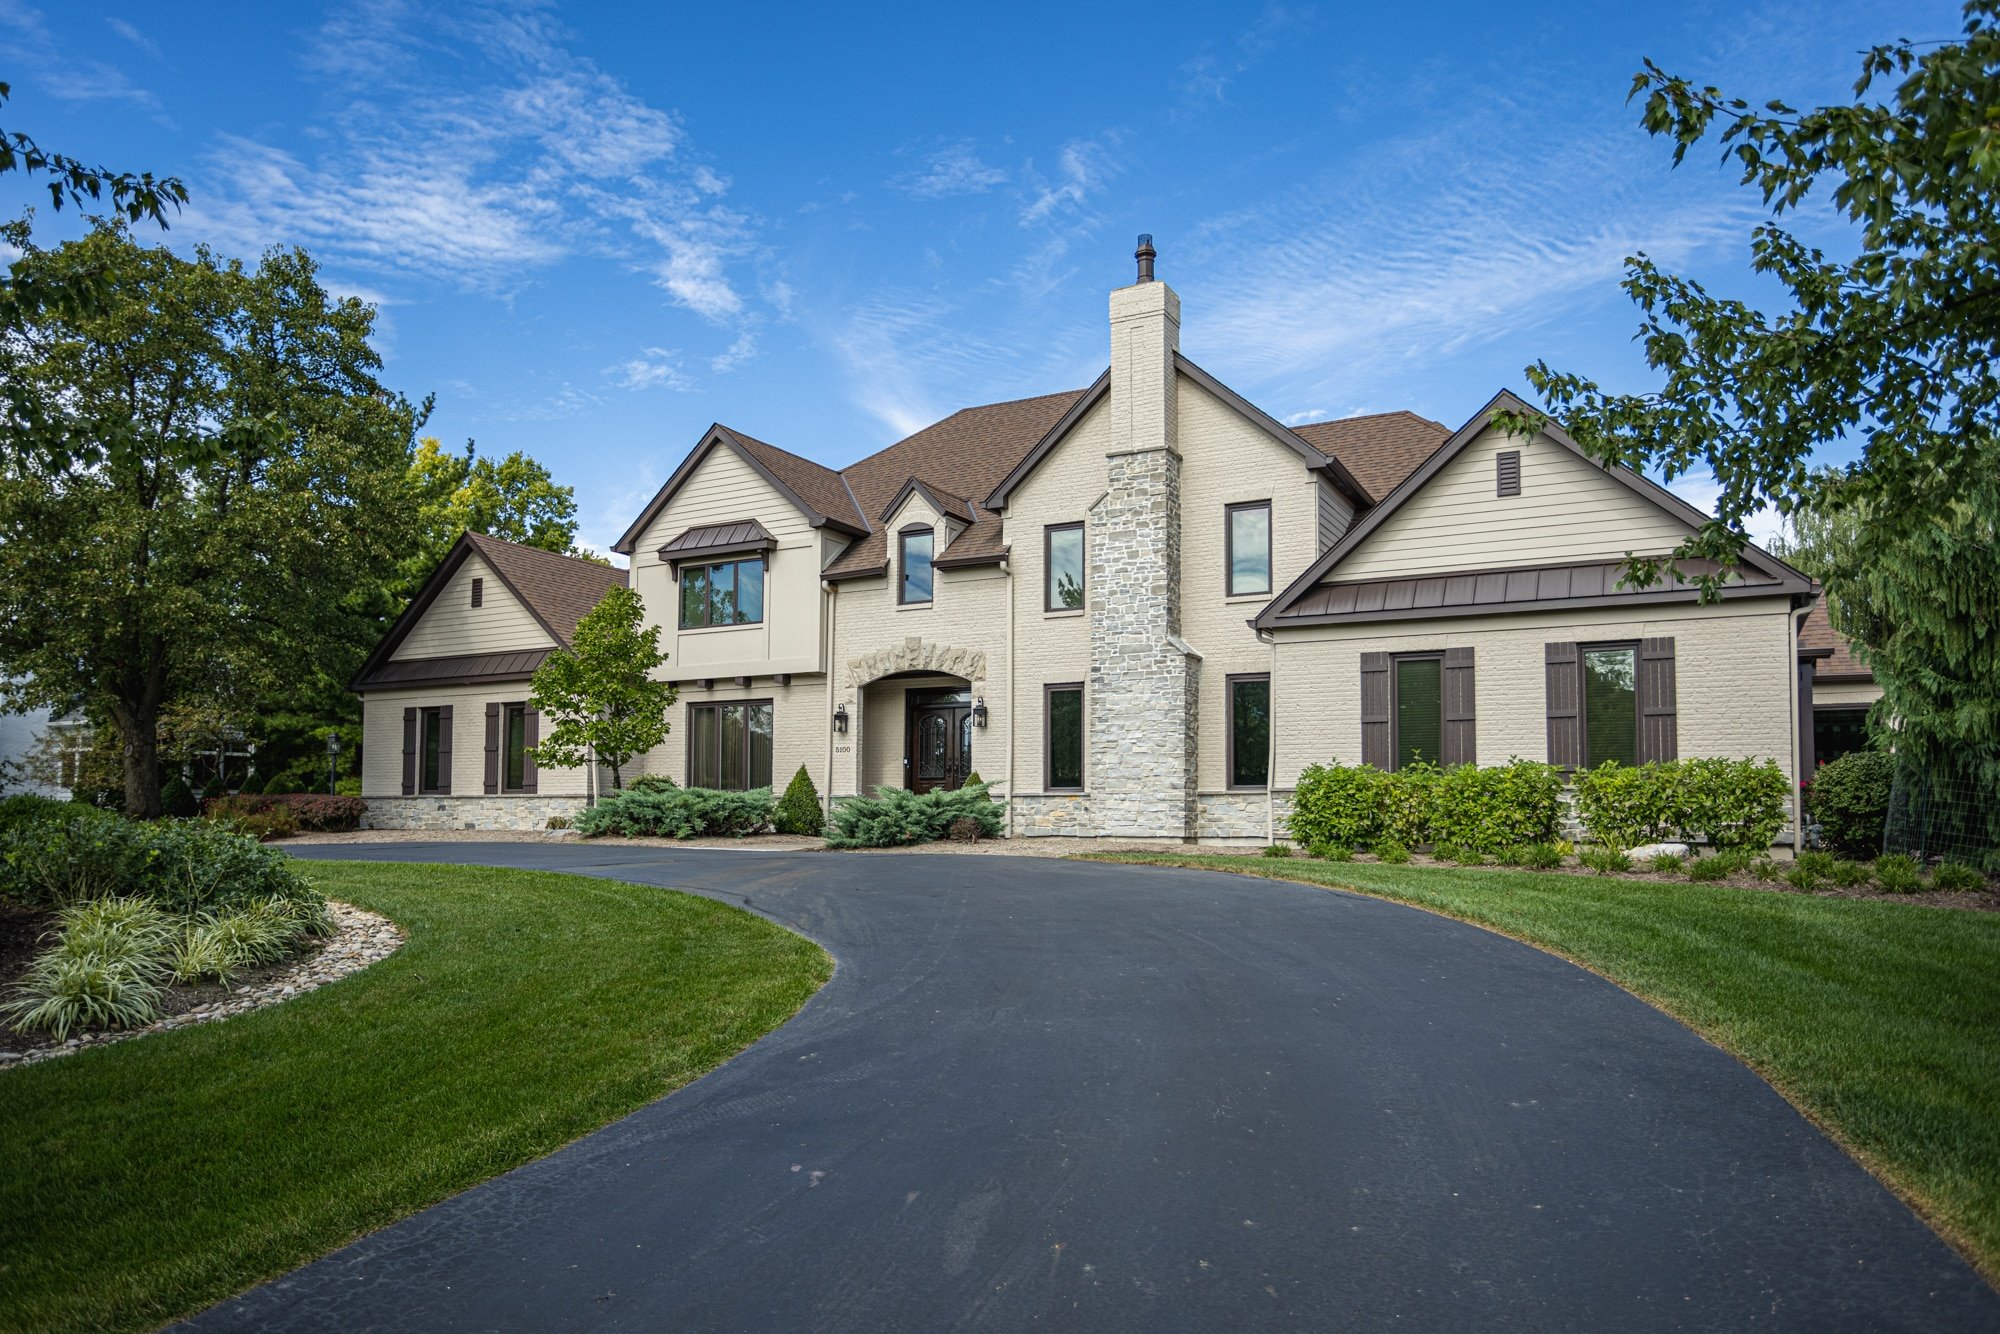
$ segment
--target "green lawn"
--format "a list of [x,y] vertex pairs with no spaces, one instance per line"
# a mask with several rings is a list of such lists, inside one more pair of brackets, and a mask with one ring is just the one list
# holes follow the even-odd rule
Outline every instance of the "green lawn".
[[297,1000],[226,1021],[144,1038],[0,1075],[0,1329],[145,1329],[193,1311],[576,1138],[704,1073],[785,1020],[832,974],[831,959],[817,946],[745,912],[700,898],[579,876],[442,866],[311,863],[306,872],[332,896],[388,914],[410,933],[395,956]]
[[1722,887],[1492,870],[1448,869],[1222,855],[1132,854],[1093,859],[1214,869],[1350,888],[1484,925],[1577,961],[1658,1006],[1742,1059],[1907,1199],[1993,1279],[2000,1276],[2000,913],[1954,911],[1907,903],[1843,900]]

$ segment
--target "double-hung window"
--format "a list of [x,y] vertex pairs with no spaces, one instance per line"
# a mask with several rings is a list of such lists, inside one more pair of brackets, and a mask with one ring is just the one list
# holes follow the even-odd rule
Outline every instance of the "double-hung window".
[[1271,505],[1268,500],[1227,506],[1225,510],[1225,552],[1228,596],[1267,594],[1272,590]]
[[1079,610],[1085,606],[1085,561],[1084,524],[1078,522],[1045,527],[1045,610],[1052,612]]
[[1045,686],[1045,791],[1081,791],[1084,784],[1084,746],[1085,742],[1084,689],[1082,683],[1066,683]]
[[742,791],[771,786],[772,780],[773,705],[770,700],[688,705],[688,783],[689,787]]
[[764,595],[765,561],[760,557],[699,565],[683,565],[680,574],[681,611],[679,625],[684,629],[757,623],[764,619]]
[[1260,789],[1267,787],[1271,736],[1270,678],[1267,674],[1230,676],[1226,680],[1229,729],[1227,747],[1228,787]]
[[935,532],[930,527],[904,529],[899,535],[898,573],[899,577],[898,600],[901,605],[930,603],[933,597]]

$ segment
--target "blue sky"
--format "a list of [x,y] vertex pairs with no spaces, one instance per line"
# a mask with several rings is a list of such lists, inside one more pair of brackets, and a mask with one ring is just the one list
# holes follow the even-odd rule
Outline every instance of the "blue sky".
[[[431,433],[493,453],[526,448],[577,490],[583,539],[608,546],[713,419],[838,466],[962,406],[1086,385],[1107,361],[1106,292],[1131,278],[1134,235],[1155,234],[1161,274],[1183,295],[1185,352],[1282,419],[1301,421],[1406,407],[1455,426],[1537,357],[1629,389],[1648,383],[1618,279],[1622,256],[1641,249],[1726,291],[1764,297],[1744,273],[1755,199],[1704,151],[1676,172],[1623,98],[1642,57],[1746,96],[1808,102],[1844,97],[1868,43],[1957,32],[1955,3],[1538,5],[838,6],[346,4],[42,5],[0,0],[0,77],[15,87],[2,124],[85,159],[182,176],[193,198],[168,239],[247,257],[278,243],[311,249],[330,288],[378,303],[388,381],[414,399],[436,393]],[[11,215],[36,197],[9,176],[0,204]],[[77,225],[40,212],[44,243]],[[1678,483],[1701,502],[1705,478]]]

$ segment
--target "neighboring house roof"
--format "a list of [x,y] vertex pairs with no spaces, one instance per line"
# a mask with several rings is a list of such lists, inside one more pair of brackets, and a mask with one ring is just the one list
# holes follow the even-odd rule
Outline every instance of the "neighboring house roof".
[[1324,454],[1338,458],[1373,497],[1386,497],[1432,455],[1453,434],[1448,427],[1406,410],[1294,426],[1292,431]]
[[[1322,600],[1316,589],[1322,580],[1488,428],[1495,413],[1505,411],[1532,415],[1535,410],[1511,392],[1502,390],[1447,439],[1375,507],[1353,523],[1346,533],[1259,613],[1250,623],[1260,629],[1361,619],[1370,614],[1355,610],[1308,612],[1302,608],[1307,599]],[[1724,592],[1724,597],[1748,593],[1810,596],[1814,586],[1807,576],[1755,545],[1745,545],[1740,556],[1740,579]],[[1709,516],[1643,475],[1621,467],[1605,467],[1591,460],[1605,475],[1695,529],[1708,522]],[[1544,421],[1541,434],[1584,459],[1590,456],[1553,421]],[[1612,604],[1642,590],[1615,587],[1591,600]],[[1683,595],[1686,589],[1677,587],[1672,594]]]
[[1799,636],[1800,656],[1818,659],[1814,675],[1815,682],[1870,682],[1874,680],[1871,669],[1854,654],[1851,641],[1831,626],[1828,605],[1823,597],[1811,610],[1800,627]]
[[[442,684],[447,680],[483,680],[530,675],[548,650],[524,650],[446,658],[391,661],[394,653],[467,559],[477,553],[544,631],[561,646],[568,646],[578,623],[612,587],[627,585],[626,571],[593,561],[467,532],[457,541],[366,661],[349,686],[354,690],[419,683]],[[445,676],[411,679],[410,672],[442,672]]]

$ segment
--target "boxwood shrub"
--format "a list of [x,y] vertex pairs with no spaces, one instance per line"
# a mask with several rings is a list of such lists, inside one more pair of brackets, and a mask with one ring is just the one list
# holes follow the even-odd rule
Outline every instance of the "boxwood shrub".
[[311,903],[323,900],[294,870],[287,855],[218,825],[200,821],[135,822],[92,807],[67,804],[61,813],[0,832],[0,897],[26,906],[59,908],[92,899],[119,896],[146,898],[165,911],[180,914],[233,907],[273,898]]
[[1789,786],[1780,768],[1770,761],[1701,758],[1626,766],[1610,761],[1596,768],[1577,770],[1574,782],[1578,820],[1595,841],[1617,850],[1677,838],[1707,842],[1719,849],[1767,849],[1786,821]]
[[289,815],[296,829],[317,832],[348,832],[358,829],[367,808],[366,802],[357,797],[318,793],[291,792],[268,794],[241,793],[234,796],[217,796],[203,803],[202,813],[217,820],[235,817],[267,817],[276,814]]
[[1440,843],[1488,856],[1522,844],[1552,842],[1557,836],[1561,810],[1562,778],[1558,768],[1518,758],[1503,766],[1463,765],[1444,770],[1417,764],[1389,774],[1369,766],[1311,766],[1300,778],[1288,824],[1292,837],[1309,847],[1321,843],[1351,846],[1385,842],[1407,847],[1424,843]]
[[606,835],[687,838],[706,836],[742,836],[764,832],[771,824],[775,804],[769,787],[742,792],[692,788],[612,791],[575,818],[575,828],[587,838]]
[[1849,858],[1870,859],[1881,851],[1893,784],[1894,760],[1889,754],[1873,751],[1855,751],[1820,766],[1807,787],[1808,808],[1819,825],[1822,840],[1834,850]]

